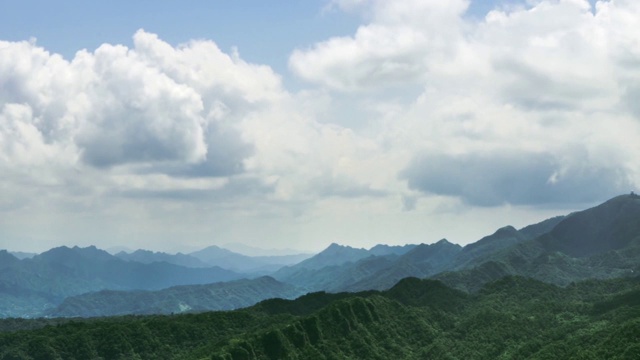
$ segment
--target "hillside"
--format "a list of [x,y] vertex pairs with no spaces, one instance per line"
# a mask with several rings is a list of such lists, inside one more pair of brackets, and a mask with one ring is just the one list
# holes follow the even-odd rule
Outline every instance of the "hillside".
[[574,213],[561,219],[556,225],[547,232],[531,240],[517,241],[515,245],[492,252],[488,252],[467,262],[466,266],[458,266],[450,271],[436,275],[437,278],[452,286],[469,291],[476,291],[484,284],[507,275],[518,275],[531,277],[546,282],[564,286],[573,282],[594,278],[604,279],[626,276],[632,276],[640,271],[640,198],[636,195],[621,195],[590,209]]
[[[392,246],[379,244],[368,250],[364,249],[358,249],[347,246],[342,246],[334,243],[321,252],[310,258],[295,265],[283,268],[273,274],[276,279],[296,285],[309,291],[358,291],[352,286],[365,279],[376,275],[381,271],[390,267],[398,259],[412,253],[419,252],[430,245],[416,245]],[[402,276],[386,282],[390,288]],[[421,262],[427,263],[431,260],[427,255]],[[366,289],[378,289],[379,287],[374,286]]]
[[416,246],[406,253],[390,262],[386,267],[357,281],[347,285],[343,285],[341,290],[358,291],[362,291],[370,289],[383,290],[390,288],[403,278],[411,277],[426,278],[441,272],[448,268],[455,257],[463,248],[459,245],[450,243],[445,238],[433,244],[421,244]]
[[[489,284],[476,294],[470,295],[451,289],[434,280],[405,279],[388,291],[351,294],[310,294],[295,300],[268,300],[250,308],[236,311],[167,316],[123,317],[65,322],[57,320],[56,325],[35,329],[0,333],[0,359],[89,358],[190,359],[426,359],[510,359],[605,358],[636,359],[640,353],[637,336],[640,325],[640,279],[589,281],[562,288],[525,278],[509,277]],[[30,324],[0,320],[0,328],[28,328]]]
[[591,278],[609,278],[631,275],[638,270],[640,235],[640,198],[636,195],[621,195],[596,207],[564,216],[558,216],[517,230],[511,226],[506,226],[475,242],[462,247],[450,243],[445,240],[432,244],[422,244],[396,248],[380,245],[369,250],[352,248],[333,244],[323,252],[297,265],[284,268],[272,275],[279,280],[291,283],[311,291],[361,291],[371,289],[383,290],[389,288],[401,279],[407,277],[434,277],[465,291],[476,291],[484,284],[508,275],[521,275],[560,285]]
[[202,284],[239,279],[242,275],[218,267],[198,268],[189,268],[163,262],[147,264],[125,261],[95,247],[79,248],[58,247],[28,259],[20,260],[3,255],[7,260],[2,263],[4,267],[0,273],[0,318],[13,316],[28,317],[38,316],[44,311],[59,304],[67,297],[104,289],[121,290],[157,290],[177,285]]
[[193,256],[180,253],[174,254],[170,254],[162,252],[154,252],[147,250],[140,249],[130,253],[122,251],[114,255],[123,260],[137,262],[146,264],[150,264],[154,262],[165,262],[176,265],[188,267],[210,267],[210,265]]
[[270,277],[263,277],[249,280],[245,279],[228,282],[200,285],[188,285],[178,286],[156,291],[120,291],[106,290],[69,297],[64,300],[62,304],[46,313],[47,317],[93,317],[138,314],[167,314],[187,312],[197,312],[217,310],[231,310],[251,306],[262,300],[273,298],[291,299],[301,295],[301,291],[290,285],[281,283]]

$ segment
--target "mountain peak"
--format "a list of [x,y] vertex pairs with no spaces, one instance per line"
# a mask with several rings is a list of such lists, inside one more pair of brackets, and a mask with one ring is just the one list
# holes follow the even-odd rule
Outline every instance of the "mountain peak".
[[92,261],[105,261],[116,258],[103,250],[99,249],[94,246],[91,246],[83,248],[76,246],[72,248],[65,246],[61,246],[59,247],[53,248],[34,257],[34,259],[55,262],[66,262],[81,259],[86,259]]
[[625,194],[613,197],[602,204],[603,205],[610,203],[629,203],[640,202],[640,195],[639,195],[632,191],[630,194]]
[[334,242],[330,244],[325,250],[333,249],[337,249],[346,248],[350,246],[341,245],[337,243]]
[[439,245],[445,245],[449,244],[454,245],[450,242],[445,238],[444,238],[440,240],[435,243],[434,244],[434,245],[438,244]]
[[354,262],[371,255],[367,250],[359,248],[355,248],[348,246],[340,245],[336,243],[332,243],[329,247],[314,256],[299,263],[294,267],[310,269],[319,269],[328,266],[334,266],[343,264],[349,262]]
[[517,229],[510,225],[508,225],[498,229],[495,233],[497,234],[500,233],[516,233],[517,231]]
[[571,256],[580,257],[585,257],[613,250],[617,250],[638,243],[638,233],[640,233],[640,196],[633,193],[615,197],[597,206],[586,210],[573,213],[560,222],[547,234],[540,238],[540,242],[544,245],[547,250],[559,251]]
[[20,260],[6,250],[0,250],[0,267],[14,263]]

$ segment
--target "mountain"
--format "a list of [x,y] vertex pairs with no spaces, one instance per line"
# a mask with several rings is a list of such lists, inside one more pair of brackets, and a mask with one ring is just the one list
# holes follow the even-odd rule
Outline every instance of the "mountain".
[[20,259],[31,258],[37,255],[36,253],[24,252],[19,252],[21,251],[13,252],[13,251],[9,253],[11,254],[17,258]]
[[355,248],[348,246],[344,246],[334,243],[331,244],[331,245],[321,252],[293,266],[282,269],[282,272],[289,272],[296,269],[320,269],[329,266],[334,266],[356,261],[371,255],[367,250]]
[[610,278],[629,275],[639,270],[640,258],[640,197],[636,195],[624,195],[612,199],[596,207],[564,216],[558,216],[517,230],[511,226],[506,226],[474,243],[461,247],[444,240],[434,244],[411,245],[402,248],[380,245],[369,250],[355,249],[334,244],[319,254],[294,266],[284,268],[273,274],[276,279],[294,284],[310,291],[361,291],[371,289],[383,290],[389,288],[404,277],[435,277],[452,286],[469,291],[476,291],[486,283],[508,275],[521,275],[564,286],[572,282],[592,278]]
[[56,306],[69,296],[106,289],[121,290],[156,290],[176,285],[201,284],[233,280],[241,278],[240,274],[217,267],[201,268],[189,268],[163,262],[147,264],[125,261],[92,246],[86,248],[72,247],[74,248],[62,247],[55,248],[29,259],[18,260],[14,257],[3,256],[10,262],[2,261],[4,267],[0,273],[0,317],[18,316],[25,317],[37,316],[47,309]]
[[242,276],[234,272],[217,267],[201,268],[190,268],[162,262],[156,262],[148,264],[124,261],[104,251],[92,246],[85,248],[73,247],[75,248],[61,247],[52,249],[33,258],[31,262],[50,267],[54,272],[48,275],[59,280],[67,276],[90,282],[97,281],[108,284],[106,288],[115,289],[137,289],[154,290],[176,285],[209,283],[237,279]]
[[358,293],[312,293],[294,300],[272,299],[242,310],[166,316],[129,316],[104,319],[42,319],[18,322],[12,319],[0,321],[0,356],[4,359],[86,359],[93,358],[116,359],[126,358],[147,359],[163,358],[232,360],[313,359],[553,359],[563,358],[600,359],[637,359],[640,352],[637,339],[640,322],[640,279],[590,280],[563,288],[530,279],[511,276],[488,284],[475,294],[465,294],[434,280],[404,279],[386,292],[370,291]]
[[318,269],[306,269],[308,268],[297,269],[290,273],[278,272],[272,275],[277,279],[295,285],[309,292],[318,291],[329,291],[334,292],[345,291],[345,289],[350,289],[353,284],[376,273],[381,270],[389,267],[397,256],[393,255],[383,256],[373,256],[373,255],[355,262],[348,262],[340,265],[328,266]]
[[369,252],[372,255],[378,256],[395,255],[399,255],[397,256],[403,255],[417,246],[413,244],[409,244],[402,246],[393,246],[382,244],[378,244],[370,249]]
[[462,269],[472,267],[477,264],[478,260],[502,250],[527,240],[527,237],[510,225],[497,230],[496,232],[481,239],[471,244],[466,245],[455,258],[452,265],[452,269]]
[[586,257],[633,246],[640,246],[640,196],[633,194],[616,197],[596,207],[569,215],[554,227],[551,231],[539,238],[539,242],[549,251],[558,251],[573,257]]
[[262,300],[273,298],[291,299],[301,295],[301,291],[290,285],[279,282],[272,278],[266,276],[251,280],[245,279],[228,282],[200,285],[188,285],[178,286],[156,291],[121,291],[105,290],[69,297],[64,300],[60,305],[45,314],[50,317],[95,317],[134,314],[169,314],[185,312],[194,312],[228,310],[251,306]]
[[517,231],[528,240],[534,239],[540,236],[549,232],[560,222],[566,217],[564,216],[555,216],[555,217],[542,221],[538,223],[526,226]]
[[444,239],[434,244],[409,245],[402,247],[394,247],[383,245],[374,246],[371,250],[359,249],[333,244],[324,251],[309,259],[291,267],[284,268],[273,274],[276,279],[294,284],[309,291],[359,291],[373,289],[388,289],[401,279],[408,276],[425,277],[441,271],[462,248],[458,245],[454,245]]
[[235,242],[230,243],[223,244],[223,248],[244,255],[253,257],[270,256],[276,256],[299,255],[308,255],[308,257],[312,256],[313,254],[303,251],[298,250],[291,248],[265,248],[252,246],[241,243]]
[[180,253],[174,254],[169,254],[161,252],[151,252],[153,251],[139,249],[131,253],[127,253],[122,251],[114,255],[123,260],[149,264],[155,262],[165,262],[176,265],[198,268],[212,266],[193,256]]
[[5,250],[0,250],[0,270],[4,268],[9,267],[15,264],[20,261],[17,257]]
[[[496,280],[506,275],[520,275],[559,285],[565,286],[573,282],[593,278],[605,279],[632,275],[640,272],[640,197],[635,194],[619,196],[593,208],[573,213],[560,219],[548,232],[530,240],[517,240],[515,245],[481,254],[463,266],[458,265],[455,269],[462,271],[437,274],[437,278],[452,286],[471,291],[476,291],[488,282]],[[511,228],[495,238],[506,240],[517,236]]]
[[307,259],[310,255],[306,254],[271,256],[259,256],[253,257],[240,254],[231,251],[214,245],[198,251],[188,254],[211,266],[217,266],[239,272],[258,272],[267,273],[275,271],[287,265],[293,265]]
[[[333,244],[319,254],[293,265],[283,267],[272,274],[273,278],[307,292],[316,291],[340,292],[345,291],[383,290],[391,288],[403,278],[411,277],[436,279],[451,287],[473,293],[482,289],[484,285],[507,276],[523,276],[562,286],[588,279],[604,279],[632,276],[640,272],[640,197],[632,194],[619,196],[593,208],[554,218],[516,230],[510,226],[506,226],[472,244],[462,247],[443,240],[433,244],[408,245],[403,247],[379,245],[367,250]],[[177,285],[193,285],[240,279],[241,274],[217,267],[191,268],[163,262],[142,263],[135,261],[126,261],[95,248],[54,248],[31,259],[20,260],[5,251],[0,253],[0,316],[34,316],[60,304],[66,297],[103,290],[158,290]],[[268,266],[279,267],[268,263],[273,257],[248,257],[214,246],[185,256],[198,259],[203,263],[224,263],[256,272],[260,269],[266,273]],[[139,252],[140,261],[160,260],[167,254]]]
[[303,287],[309,291],[326,290],[336,291],[340,283],[345,281],[343,278],[345,275],[349,277],[353,276],[359,272],[354,269],[355,264],[360,260],[374,256],[370,252],[364,249],[359,249],[332,243],[329,247],[308,259],[292,266],[284,267],[271,275],[279,280]]
[[403,278],[412,277],[425,278],[441,272],[448,268],[452,261],[462,248],[460,245],[450,243],[445,238],[433,244],[421,244],[414,247],[406,253],[390,262],[388,266],[368,276],[341,289],[344,291],[362,291],[370,289],[385,290],[390,288]]

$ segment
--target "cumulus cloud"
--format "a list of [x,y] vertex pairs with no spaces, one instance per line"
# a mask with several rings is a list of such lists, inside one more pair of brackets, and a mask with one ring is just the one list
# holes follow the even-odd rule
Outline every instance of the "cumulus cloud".
[[358,13],[364,21],[353,34],[331,38],[293,50],[288,60],[291,73],[303,80],[303,89],[293,93],[269,66],[246,62],[237,50],[223,51],[211,40],[194,40],[178,45],[166,43],[157,35],[141,30],[134,34],[132,46],[105,44],[94,50],[82,50],[69,61],[31,42],[0,42],[0,200],[0,211],[11,212],[32,203],[44,209],[73,209],[144,221],[144,214],[156,214],[161,223],[170,217],[176,226],[214,219],[218,227],[250,220],[268,227],[272,218],[299,223],[301,234],[273,230],[290,238],[307,236],[302,229],[328,229],[333,220],[347,225],[357,212],[362,227],[374,212],[378,219],[393,218],[388,228],[403,228],[403,219],[412,218],[421,230],[425,218],[439,212],[489,211],[505,204],[540,209],[551,204],[593,202],[640,185],[640,108],[636,99],[640,91],[640,5],[630,0],[598,1],[594,6],[583,0],[508,1],[509,6],[496,7],[481,18],[468,16],[470,1],[402,0],[328,0],[331,10]]
[[464,12],[468,4],[464,0],[446,1],[429,1],[341,1],[336,3],[342,8],[360,7],[369,4],[372,8],[372,22],[359,27],[355,35],[346,37],[336,37],[317,44],[309,49],[294,51],[289,60],[290,68],[299,76],[306,80],[322,84],[332,88],[345,91],[361,90],[382,86],[397,85],[425,79],[434,68],[453,51],[460,33],[458,25],[461,21],[460,15]]
[[[213,41],[195,40],[176,46],[164,42],[157,35],[140,30],[133,36],[133,47],[104,44],[94,51],[81,50],[69,61],[40,47],[34,42],[0,42],[1,115],[0,144],[6,174],[19,172],[19,164],[35,167],[48,172],[49,178],[69,186],[78,186],[76,173],[81,173],[89,192],[96,196],[131,198],[133,193],[136,197],[172,199],[188,198],[206,200],[256,196],[257,203],[266,195],[277,201],[284,199],[312,201],[317,196],[378,196],[381,191],[359,170],[372,166],[371,162],[362,164],[360,159],[369,158],[376,145],[341,127],[316,122],[317,98],[303,93],[296,95],[283,90],[280,76],[264,65],[246,63],[236,51],[224,54]],[[247,191],[248,184],[252,184],[256,191]]]
[[[11,147],[13,152],[4,152],[6,160],[16,160],[20,156],[11,156],[21,147],[24,156],[34,157],[54,153],[48,147],[75,147],[77,159],[87,165],[98,167],[134,165],[144,172],[165,171],[178,176],[225,176],[242,172],[244,159],[252,154],[252,147],[243,140],[238,125],[244,116],[264,102],[283,96],[279,78],[267,66],[247,64],[237,54],[225,55],[212,41],[194,41],[176,48],[162,41],[155,35],[141,30],[134,35],[134,48],[105,44],[93,52],[81,51],[69,62],[56,54],[51,54],[33,42],[0,42],[0,77],[2,84],[0,95],[5,120],[2,134],[4,147]],[[21,135],[9,137],[10,131]]]
[[[640,151],[632,139],[639,136],[637,97],[640,49],[635,30],[640,24],[640,7],[632,1],[598,1],[594,6],[585,0],[547,0],[496,7],[480,19],[464,17],[470,2],[409,1],[333,1],[334,8],[363,13],[368,22],[350,36],[336,37],[293,52],[290,58],[290,68],[301,78],[333,91],[354,93],[364,97],[373,89],[378,91],[375,107],[381,110],[371,128],[382,129],[382,140],[404,163],[399,178],[412,190],[423,194],[457,197],[474,206],[496,206],[504,203],[538,206],[555,202],[585,202],[598,200],[640,184],[638,157]],[[392,105],[399,89],[417,85],[424,89],[421,95],[400,107]]]

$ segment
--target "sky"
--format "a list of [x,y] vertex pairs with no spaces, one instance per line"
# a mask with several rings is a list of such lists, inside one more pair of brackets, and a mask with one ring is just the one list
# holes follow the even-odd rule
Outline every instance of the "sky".
[[0,249],[40,252],[61,245],[140,248],[171,252],[196,250],[212,245],[318,251],[333,243],[367,248],[379,244],[432,243],[444,238],[464,246],[507,225],[520,227],[591,206],[640,187],[640,2],[629,0],[590,1],[582,0],[410,0],[188,1],[0,1]]

